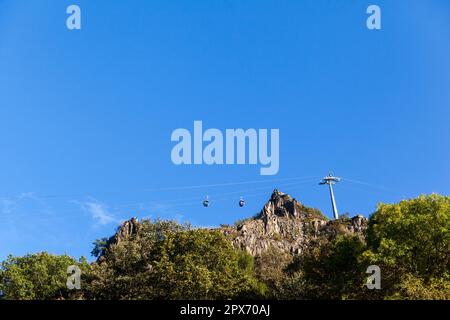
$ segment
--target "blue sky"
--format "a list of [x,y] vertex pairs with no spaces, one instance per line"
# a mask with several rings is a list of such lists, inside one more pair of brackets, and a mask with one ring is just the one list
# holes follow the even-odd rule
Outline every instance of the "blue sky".
[[[135,216],[190,221],[197,226],[214,226],[251,216],[260,210],[274,188],[290,193],[304,204],[319,208],[331,217],[328,191],[316,182],[330,170],[345,180],[335,187],[339,211],[368,215],[374,211],[378,202],[394,202],[431,191],[449,195],[450,79],[450,4],[447,0],[419,1],[230,1],[102,1],[0,0],[0,258],[40,251],[88,256],[94,239],[112,234],[120,221]],[[280,128],[280,170],[277,176],[259,176],[259,166],[175,166],[170,159],[172,131],[178,128],[192,129],[194,120],[202,120],[205,128]],[[382,30],[372,32],[366,28],[366,7],[374,2],[382,9]],[[66,7],[77,3],[82,9],[82,31],[69,31],[66,27]],[[207,193],[213,203],[207,210],[200,205]],[[247,207],[236,206],[240,196],[246,197]]]

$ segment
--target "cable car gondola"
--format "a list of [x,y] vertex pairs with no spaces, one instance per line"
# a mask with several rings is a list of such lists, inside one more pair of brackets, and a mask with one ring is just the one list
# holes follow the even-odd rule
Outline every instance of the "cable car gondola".
[[206,198],[203,202],[203,206],[206,207],[210,206],[209,205],[208,195],[207,197],[206,195]]
[[239,206],[242,207],[244,207],[245,203],[244,199],[241,197],[239,202]]

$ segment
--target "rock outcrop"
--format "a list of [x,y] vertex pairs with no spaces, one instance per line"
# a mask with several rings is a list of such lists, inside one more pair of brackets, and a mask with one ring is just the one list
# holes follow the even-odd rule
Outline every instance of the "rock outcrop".
[[118,229],[113,239],[112,240],[113,243],[117,244],[123,239],[124,239],[129,236],[133,235],[137,233],[139,226],[138,218],[134,217],[122,223],[120,227]]
[[253,256],[259,256],[271,248],[293,255],[299,254],[320,237],[325,237],[330,240],[339,234],[357,234],[363,236],[364,231],[367,226],[367,219],[359,215],[352,218],[345,218],[329,221],[318,209],[308,208],[292,197],[275,189],[270,199],[263,208],[258,216],[254,218],[245,220],[233,228],[229,227],[220,229],[227,235],[231,237],[233,245],[238,248],[245,250]]
[[112,247],[116,246],[124,239],[137,233],[140,225],[138,220],[135,216],[129,220],[124,221],[117,229],[113,236],[106,240],[102,249],[102,253],[98,256],[98,261],[102,261],[105,259],[104,255],[108,253],[108,250]]
[[[331,221],[326,218],[319,210],[305,206],[294,198],[278,190],[274,190],[269,200],[258,215],[252,218],[244,220],[233,227],[221,227],[219,230],[229,237],[235,247],[246,251],[255,257],[260,256],[270,249],[294,256],[301,253],[310,246],[314,246],[323,239],[331,240],[340,234],[355,234],[363,237],[368,222],[366,218],[360,215],[350,218],[346,217]],[[140,225],[136,217],[122,223],[113,237],[107,241],[107,247],[118,245],[124,239],[137,233]]]

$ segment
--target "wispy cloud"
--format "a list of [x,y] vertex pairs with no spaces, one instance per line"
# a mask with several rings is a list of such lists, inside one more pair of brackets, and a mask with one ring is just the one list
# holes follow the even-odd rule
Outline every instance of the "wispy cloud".
[[110,211],[107,205],[95,199],[90,199],[90,200],[80,203],[81,208],[90,214],[94,220],[101,225],[106,225],[112,223],[118,223],[121,221],[115,217]]
[[0,198],[0,215],[7,215],[22,216],[26,212],[26,217],[31,217],[38,214],[42,216],[43,214],[50,215],[52,214],[52,210],[45,200],[41,198],[33,192],[23,192],[16,196],[6,197]]
[[[33,192],[24,192],[13,196],[0,198],[0,221],[2,221],[2,230],[9,233],[9,239],[15,239],[19,242],[23,237],[23,233],[30,233],[26,228],[32,225],[35,229],[38,224],[39,226],[38,230],[43,230],[45,222],[54,215],[51,208],[44,199],[42,199]],[[22,223],[26,218],[27,224]],[[48,232],[45,233],[48,237]]]
[[15,207],[15,201],[6,198],[4,199],[0,199],[0,213],[3,214],[7,214],[7,215],[12,213]]

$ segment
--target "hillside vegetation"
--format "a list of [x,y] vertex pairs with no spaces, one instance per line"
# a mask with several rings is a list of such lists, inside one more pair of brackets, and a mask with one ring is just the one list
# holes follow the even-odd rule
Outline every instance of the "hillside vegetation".
[[[360,216],[329,221],[317,211],[305,207],[287,195],[278,192],[273,195],[260,214],[237,225],[214,229],[198,229],[171,221],[131,219],[123,224],[113,236],[95,241],[92,253],[98,258],[91,265],[84,259],[76,260],[66,255],[58,256],[43,252],[22,257],[10,257],[0,265],[0,291],[4,299],[271,299],[450,299],[450,198],[435,194],[422,196],[395,204],[380,204],[368,220]],[[66,285],[67,275],[66,270],[69,265],[78,265],[82,271],[81,290],[68,290]],[[371,265],[377,265],[381,271],[381,289],[368,289],[366,269]]]

